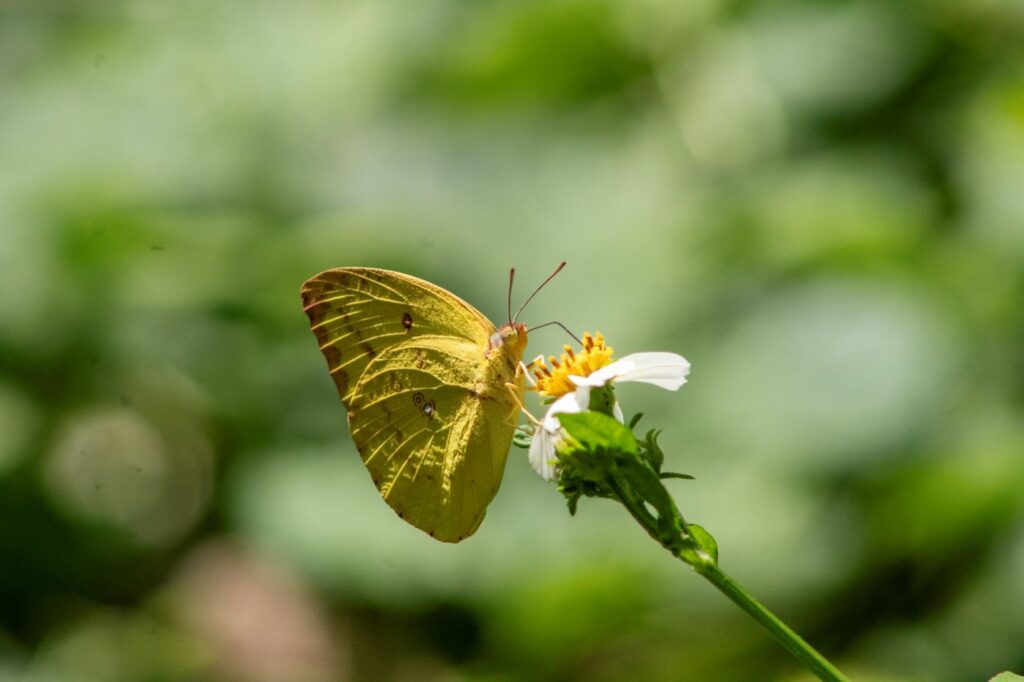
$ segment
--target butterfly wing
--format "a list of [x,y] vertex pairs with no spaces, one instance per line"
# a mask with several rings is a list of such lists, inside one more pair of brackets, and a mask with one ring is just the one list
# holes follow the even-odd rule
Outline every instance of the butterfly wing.
[[373,268],[340,268],[322,272],[306,282],[301,291],[305,311],[327,362],[329,370],[346,408],[361,374],[372,359],[392,346],[424,334],[448,336],[477,344],[483,349],[495,328],[485,316],[467,303],[443,289],[423,280],[405,274]]
[[388,349],[369,363],[354,392],[349,407],[349,423],[356,446],[381,495],[400,517],[439,540],[457,542],[475,532],[500,484],[514,428],[517,407],[503,383],[515,380],[514,365],[484,358],[483,348],[467,341],[446,336],[421,336]]
[[326,271],[308,280],[302,289],[304,307],[348,414],[352,436],[378,490],[399,516],[438,539],[455,543],[475,532],[500,483],[514,427],[516,407],[504,383],[516,382],[515,369],[523,348],[507,346],[488,354],[488,341],[496,329],[482,314],[454,295],[428,282],[400,273],[368,268],[344,268]]

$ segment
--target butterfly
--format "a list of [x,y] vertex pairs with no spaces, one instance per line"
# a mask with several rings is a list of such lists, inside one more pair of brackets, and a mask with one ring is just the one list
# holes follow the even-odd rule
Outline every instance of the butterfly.
[[[309,279],[301,288],[302,304],[345,408],[354,443],[381,496],[402,519],[439,540],[457,543],[476,532],[501,482],[524,391],[524,373],[519,371],[527,341],[527,327],[511,315],[511,288],[514,270],[510,273],[508,322],[498,328],[474,307],[443,288],[407,274],[375,268],[351,267],[327,270]],[[526,302],[564,266],[563,262]]]

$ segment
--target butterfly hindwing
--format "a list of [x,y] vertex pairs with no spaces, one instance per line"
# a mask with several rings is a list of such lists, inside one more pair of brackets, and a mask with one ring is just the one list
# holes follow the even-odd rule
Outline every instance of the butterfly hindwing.
[[481,522],[487,505],[499,487],[514,426],[515,404],[503,383],[515,380],[514,369],[497,353],[488,360],[478,344],[449,336],[427,335],[394,345],[369,362],[353,392],[349,407],[349,422],[355,443],[381,495],[403,519],[442,541],[456,542],[473,533]]

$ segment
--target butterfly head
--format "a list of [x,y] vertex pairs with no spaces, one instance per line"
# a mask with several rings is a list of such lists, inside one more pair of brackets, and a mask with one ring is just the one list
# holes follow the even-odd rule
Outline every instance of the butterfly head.
[[490,338],[488,345],[488,352],[497,348],[504,348],[506,352],[512,352],[517,357],[521,357],[527,344],[527,324],[514,322],[502,325]]

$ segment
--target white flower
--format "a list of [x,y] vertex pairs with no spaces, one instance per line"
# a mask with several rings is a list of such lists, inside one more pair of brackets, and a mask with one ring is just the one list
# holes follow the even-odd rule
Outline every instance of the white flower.
[[[529,451],[529,458],[532,468],[546,480],[555,479],[557,460],[555,450],[555,444],[561,427],[556,414],[577,413],[587,410],[590,400],[590,390],[614,382],[638,382],[652,384],[668,390],[676,390],[684,384],[690,369],[690,363],[677,354],[664,352],[644,352],[628,355],[596,370],[586,377],[573,375],[568,378],[577,386],[575,392],[565,394],[552,403],[534,434]],[[617,401],[613,407],[614,417],[624,423],[624,416]]]
[[601,387],[613,381],[630,381],[654,384],[667,390],[676,390],[684,384],[690,369],[690,363],[684,358],[674,353],[662,352],[644,352],[627,355],[598,369],[586,377],[576,376],[568,377],[579,387]]

